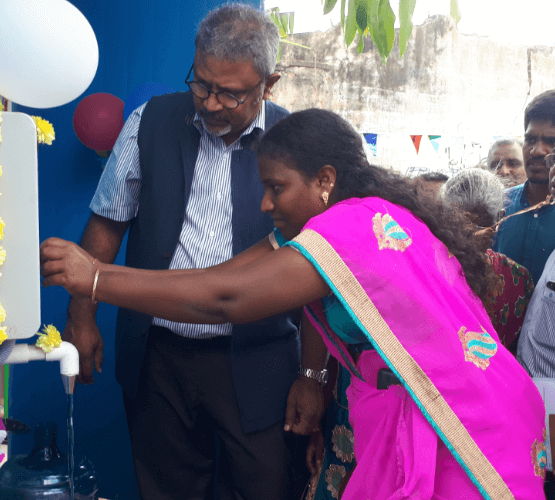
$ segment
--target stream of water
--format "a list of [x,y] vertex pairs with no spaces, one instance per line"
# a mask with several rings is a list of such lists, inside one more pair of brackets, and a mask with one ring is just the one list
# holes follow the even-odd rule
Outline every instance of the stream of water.
[[75,500],[74,481],[74,427],[73,418],[74,396],[73,394],[68,394],[68,419],[67,423],[68,433],[68,463],[69,485],[70,500]]

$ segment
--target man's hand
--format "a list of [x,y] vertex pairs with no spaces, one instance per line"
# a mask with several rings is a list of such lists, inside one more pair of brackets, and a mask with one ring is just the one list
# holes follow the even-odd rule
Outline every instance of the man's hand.
[[323,462],[324,456],[324,437],[322,431],[318,431],[311,435],[311,439],[307,448],[306,455],[306,464],[308,469],[312,476],[314,476],[320,473]]
[[86,320],[77,322],[69,318],[68,319],[62,335],[62,339],[71,343],[76,347],[79,353],[79,358],[80,372],[77,379],[80,383],[85,385],[94,383],[93,370],[93,362],[95,368],[98,373],[102,373],[103,351],[103,341],[98,328],[94,320]]
[[95,273],[99,264],[93,257],[75,243],[58,238],[47,238],[41,245],[40,252],[41,275],[43,276],[42,286],[46,287],[51,286],[62,286],[72,295],[77,295],[90,296],[92,291]]
[[289,392],[285,417],[285,430],[294,432],[295,434],[308,435],[319,429],[319,425],[324,412],[324,402],[323,389],[319,382],[300,375],[292,386]]

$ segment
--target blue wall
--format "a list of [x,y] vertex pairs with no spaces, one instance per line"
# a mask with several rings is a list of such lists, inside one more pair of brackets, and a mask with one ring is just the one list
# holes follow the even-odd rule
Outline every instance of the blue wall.
[[[54,109],[38,110],[15,105],[13,110],[41,116],[55,126],[56,138],[52,146],[39,145],[39,211],[41,240],[55,236],[78,242],[90,214],[88,207],[101,173],[101,167],[95,153],[81,144],[76,137],[72,125],[73,112],[81,99],[95,92],[108,92],[124,100],[137,85],[149,82],[165,83],[177,90],[185,90],[184,80],[194,57],[194,35],[198,24],[208,11],[223,2],[219,0],[165,0],[159,3],[148,0],[71,0],[90,22],[96,34],[100,52],[99,68],[93,82],[84,94],[69,104]],[[98,308],[97,322],[105,342],[103,374],[95,374],[95,384],[91,386],[78,386],[75,395],[75,455],[85,455],[95,464],[101,497],[113,500],[136,500],[138,495],[120,389],[114,379],[114,336],[116,308],[102,304]],[[38,422],[54,421],[58,424],[60,448],[66,451],[67,441],[65,429],[67,408],[58,365],[47,363],[11,366],[11,396],[10,415],[34,427]],[[63,330],[69,296],[64,289],[42,289],[42,324],[52,324]],[[32,435],[11,438],[11,454],[29,453],[32,445]],[[256,7],[263,7],[263,0],[244,1]],[[152,429],[152,435],[144,439],[156,439],[156,429]],[[123,264],[121,251],[117,263]]]

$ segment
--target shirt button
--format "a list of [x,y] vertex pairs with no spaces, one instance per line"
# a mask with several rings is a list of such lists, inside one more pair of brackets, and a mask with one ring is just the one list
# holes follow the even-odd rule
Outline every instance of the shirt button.
[[213,232],[215,231],[210,231],[210,233],[209,233],[211,237],[213,237],[215,233]]
[[217,195],[217,199],[220,200],[222,196],[221,197],[221,193],[218,192]]
[[536,212],[534,215],[534,218],[538,218],[538,214]]
[[171,257],[172,254],[170,252],[166,252],[167,253],[164,253],[163,257],[166,259],[172,258]]

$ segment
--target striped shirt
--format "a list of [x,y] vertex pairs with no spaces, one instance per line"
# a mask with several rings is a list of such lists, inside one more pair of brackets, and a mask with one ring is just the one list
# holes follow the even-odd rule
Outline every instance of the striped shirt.
[[540,377],[555,378],[555,251],[553,251],[547,261],[542,274],[536,286],[527,310],[519,340],[517,354],[517,358],[532,377]]
[[[193,123],[201,135],[199,148],[188,202],[178,244],[174,252],[169,269],[194,269],[210,267],[230,259],[232,255],[232,237],[231,152],[241,149],[240,138],[228,147],[222,138],[217,137],[205,130],[200,118],[195,114]],[[126,122],[109,158],[90,206],[91,210],[98,215],[117,221],[129,221],[137,215],[139,194],[141,186],[141,174],[137,139],[141,117],[146,103],[135,110]],[[231,334],[232,324],[206,325],[179,323],[153,317],[153,325],[165,327],[182,336],[192,338],[208,338]],[[251,124],[240,137],[250,134],[256,127],[264,131],[265,119],[265,104]]]

